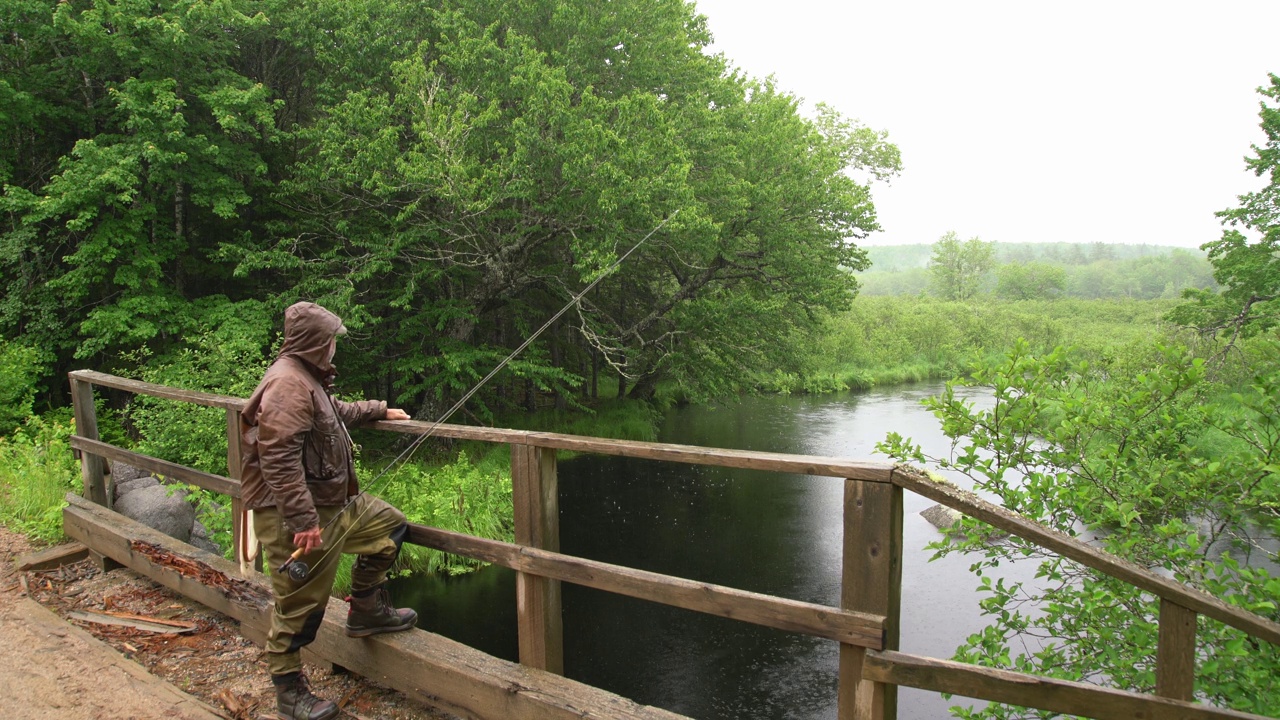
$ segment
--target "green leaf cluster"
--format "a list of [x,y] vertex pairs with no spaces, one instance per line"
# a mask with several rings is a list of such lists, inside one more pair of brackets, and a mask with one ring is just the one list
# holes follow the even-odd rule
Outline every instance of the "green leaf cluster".
[[[1257,364],[1251,384],[1220,405],[1224,389],[1213,381],[1205,361],[1178,347],[1138,345],[1121,354],[1088,362],[1061,348],[1039,355],[1020,342],[1005,357],[975,366],[970,382],[993,390],[994,406],[982,410],[956,394],[954,382],[929,403],[955,447],[948,457],[928,457],[908,439],[893,434],[879,447],[896,458],[931,464],[962,474],[1005,507],[1152,570],[1276,620],[1276,582],[1264,567],[1278,558],[1265,539],[1280,537],[1280,423],[1273,410],[1280,393],[1280,347],[1270,346],[1270,361]],[[956,653],[960,659],[1076,680],[1103,681],[1146,693],[1154,689],[1159,600],[1128,585],[1051,554],[1017,538],[996,538],[980,523],[969,518],[933,548],[941,555],[962,551],[980,556],[974,565],[991,625],[971,638]],[[1274,715],[1280,708],[1280,689],[1272,682],[1280,668],[1280,650],[1202,618],[1198,639],[1197,698],[1220,705]],[[1035,583],[1005,584],[996,569],[1002,563],[1029,558],[1040,563]],[[1003,718],[1036,716],[1019,708],[997,706],[965,716]]]
[[1254,156],[1245,159],[1247,166],[1257,176],[1266,180],[1266,185],[1260,190],[1239,196],[1239,206],[1218,213],[1225,227],[1222,238],[1202,245],[1214,267],[1214,276],[1222,291],[1192,290],[1183,294],[1189,301],[1170,314],[1173,321],[1211,333],[1226,332],[1233,338],[1251,336],[1275,328],[1280,317],[1280,104],[1280,76],[1271,74],[1269,84],[1257,89],[1264,99],[1260,102],[1260,125],[1266,137],[1265,144],[1253,146]]
[[75,431],[69,417],[49,418],[30,418],[21,428],[0,438],[0,524],[24,534],[40,543],[53,544],[63,538],[62,514],[66,493],[81,493],[81,474],[67,439]]
[[[509,457],[500,454],[490,455],[477,464],[463,451],[453,462],[431,467],[410,463],[391,470],[391,480],[380,483],[379,494],[404,512],[409,521],[476,536],[513,542],[514,537],[512,487]],[[401,565],[412,570],[455,575],[469,572],[484,563],[426,548],[407,546]]]

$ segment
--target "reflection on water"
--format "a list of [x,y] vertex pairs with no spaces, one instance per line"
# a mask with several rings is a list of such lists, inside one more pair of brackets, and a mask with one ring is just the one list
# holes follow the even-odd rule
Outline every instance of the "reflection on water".
[[[840,591],[842,483],[836,479],[582,455],[560,464],[561,548],[567,554],[800,600],[837,605]],[[803,719],[834,718],[838,647],[833,642],[765,629],[566,584],[563,588],[566,675],[641,702],[705,720],[722,718]],[[751,398],[714,407],[683,408],[667,414],[661,441],[716,447],[882,460],[873,447],[891,430],[912,437],[931,453],[944,455],[950,444],[919,400],[942,389],[932,386],[844,396]],[[930,564],[924,546],[939,534],[917,514],[932,503],[909,493],[905,497],[902,650],[946,658],[967,635],[982,628],[968,559],[953,556]],[[397,600],[410,602],[422,616],[420,625],[501,657],[516,660],[514,574],[498,567],[460,578],[397,580]],[[935,694],[903,689],[900,718],[946,718],[948,703]],[[1005,568],[1011,580],[1028,579],[1034,567]],[[990,402],[988,395],[969,391],[979,406]]]

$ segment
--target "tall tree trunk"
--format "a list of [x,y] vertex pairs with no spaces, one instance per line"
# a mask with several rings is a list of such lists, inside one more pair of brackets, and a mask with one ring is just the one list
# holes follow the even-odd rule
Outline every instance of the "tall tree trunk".
[[645,374],[640,377],[628,395],[630,399],[647,401],[653,399],[660,376],[659,372],[654,371]]
[[591,373],[590,394],[591,400],[597,400],[599,397],[598,386],[600,363],[600,355],[598,350],[592,345],[591,352]]
[[[550,358],[552,366],[556,368],[560,368],[562,363],[559,327],[557,326],[551,330],[550,345]],[[556,410],[561,411],[567,409],[567,399],[557,386],[553,393],[554,395],[554,405]]]

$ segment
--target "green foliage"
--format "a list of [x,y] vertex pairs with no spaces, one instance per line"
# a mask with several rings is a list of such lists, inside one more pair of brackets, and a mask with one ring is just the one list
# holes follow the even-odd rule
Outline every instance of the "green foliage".
[[1122,297],[1139,299],[1176,298],[1189,289],[1206,289],[1215,287],[1212,264],[1202,254],[1181,250],[1175,250],[1169,254],[1128,259],[1111,259],[1098,261],[1067,269],[1066,294],[1073,297],[1088,298]]
[[1186,292],[1189,301],[1171,314],[1171,318],[1182,324],[1196,327],[1206,332],[1229,331],[1233,336],[1255,334],[1275,327],[1280,314],[1280,106],[1280,75],[1269,75],[1270,85],[1257,89],[1264,99],[1260,104],[1261,126],[1266,137],[1265,146],[1252,146],[1256,156],[1246,159],[1247,166],[1256,176],[1267,178],[1267,185],[1260,190],[1239,196],[1240,206],[1218,213],[1227,228],[1220,239],[1203,245],[1214,267],[1214,277],[1223,289],[1219,294],[1205,289]]
[[208,530],[208,539],[216,544],[222,549],[223,555],[229,559],[234,559],[233,519],[231,509],[231,497],[195,486],[187,486],[188,494],[186,499],[196,507],[196,519]]
[[81,493],[81,473],[66,439],[75,432],[70,418],[46,419],[31,417],[23,426],[7,436],[0,436],[0,522],[11,529],[21,532],[41,543],[53,544],[63,538],[61,509],[65,504],[65,495],[70,492]]
[[[994,390],[995,407],[981,411],[955,395],[953,385],[929,403],[956,448],[949,457],[927,457],[910,441],[892,433],[879,448],[896,458],[935,465],[962,473],[1009,509],[1070,535],[1082,535],[1111,553],[1276,620],[1275,579],[1259,568],[1242,566],[1260,536],[1280,536],[1276,499],[1280,484],[1280,424],[1273,411],[1280,394],[1280,364],[1260,368],[1250,388],[1233,396],[1238,412],[1224,413],[1204,403],[1212,392],[1203,361],[1179,349],[1135,345],[1125,352],[1090,363],[1059,348],[1040,356],[1020,342],[1004,358],[975,367],[971,382]],[[938,553],[967,552],[982,557],[973,566],[985,594],[983,609],[993,624],[957,650],[958,659],[1078,680],[1103,679],[1132,690],[1152,691],[1158,601],[1128,585],[1042,551],[1019,539],[995,540],[981,523],[966,518],[958,530],[933,547]],[[1202,619],[1196,696],[1220,705],[1274,714],[1280,707],[1276,686],[1259,680],[1280,671],[1280,652],[1268,644],[1252,645],[1234,632]],[[987,575],[1002,562],[1026,557],[1040,559],[1037,586],[1008,585]],[[1035,713],[998,705],[964,717],[1035,717]]]
[[1086,301],[1072,300],[966,303],[948,302],[926,298],[858,297],[848,311],[832,318],[823,339],[805,346],[810,356],[803,362],[785,369],[780,377],[795,375],[791,390],[807,382],[801,378],[830,376],[851,389],[953,377],[967,370],[973,358],[1006,352],[1014,339],[1023,338],[1037,351],[1046,351],[1060,344],[1072,344],[1089,357],[1104,357],[1129,344],[1162,333],[1160,318],[1172,303],[1160,301]]
[[0,341],[0,435],[7,434],[32,415],[38,380],[41,368],[38,352],[31,348],[15,343]]
[[1022,264],[1008,264],[999,266],[996,270],[997,282],[996,294],[1004,299],[1017,300],[1050,299],[1062,294],[1066,286],[1066,271],[1061,267],[1039,262],[1033,262]]
[[993,268],[994,260],[994,244],[974,237],[962,242],[953,230],[947,233],[934,244],[929,264],[930,278],[930,288],[934,294],[947,300],[966,301],[977,295],[982,286],[984,275]]
[[[848,307],[866,259],[857,242],[878,228],[870,188],[900,171],[899,151],[885,136],[820,105],[802,113],[799,100],[771,83],[749,78],[706,50],[711,40],[703,18],[683,0],[620,0],[603,13],[590,1],[497,3],[470,0],[424,3],[323,0],[302,5],[265,0],[235,0],[194,6],[180,2],[0,0],[7,41],[0,45],[0,276],[0,336],[41,350],[41,373],[57,378],[73,366],[120,367],[184,380],[193,361],[180,357],[194,336],[207,331],[212,304],[262,303],[271,318],[295,299],[317,300],[343,316],[352,332],[342,382],[431,416],[446,408],[621,254],[667,220],[625,264],[474,399],[477,417],[553,403],[559,408],[587,402],[588,368],[601,368],[632,398],[652,400],[661,381],[695,397],[751,386],[757,373],[796,361],[798,344],[763,340],[812,338],[827,313]],[[199,438],[191,456],[203,467],[215,462],[217,448]]]
[[[486,538],[513,541],[514,536],[511,475],[509,458],[494,454],[481,463],[473,463],[466,453],[460,453],[453,463],[431,468],[411,463],[394,468],[378,489],[380,495],[405,513],[409,521]],[[483,563],[425,548],[406,546],[402,565],[412,570],[453,574],[466,573]]]
[[[138,365],[138,373],[144,381],[180,388],[243,397],[252,393],[269,363],[270,323],[265,305],[251,301],[233,303],[218,298],[205,304],[201,327],[185,339],[185,343],[162,357],[152,357],[141,351],[133,358]],[[223,473],[227,470],[226,417],[224,410],[138,395],[128,404],[127,419],[138,436],[137,451],[209,472]]]
[[190,300],[218,287],[228,271],[210,266],[207,254],[217,238],[235,231],[266,167],[259,151],[274,139],[274,108],[269,89],[236,70],[245,40],[266,26],[257,2],[235,0],[220,3],[138,2],[34,3],[9,1],[17,21],[5,45],[6,83],[21,103],[21,111],[8,119],[17,125],[0,150],[14,171],[0,198],[6,221],[0,229],[0,263],[7,286],[0,307],[0,333],[17,334],[66,363],[163,341],[188,329]]

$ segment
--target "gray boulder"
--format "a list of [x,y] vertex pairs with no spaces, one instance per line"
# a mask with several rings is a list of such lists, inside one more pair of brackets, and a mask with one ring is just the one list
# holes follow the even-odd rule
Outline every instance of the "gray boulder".
[[160,485],[159,479],[149,475],[121,482],[117,479],[115,487],[115,497],[117,502],[126,495],[132,492],[143,488],[156,486]]
[[920,515],[925,518],[928,522],[941,530],[948,530],[958,524],[963,516],[960,512],[944,505],[937,504],[921,512]]
[[195,508],[185,501],[185,492],[176,492],[171,495],[166,488],[158,485],[141,488],[127,494],[115,502],[115,510],[123,515],[184,542],[190,541],[195,516]]
[[192,546],[199,548],[219,557],[223,557],[223,551],[216,543],[209,539],[204,537],[198,537],[193,535],[189,541]]
[[117,485],[150,476],[149,472],[121,462],[113,462],[111,465],[111,473]]

